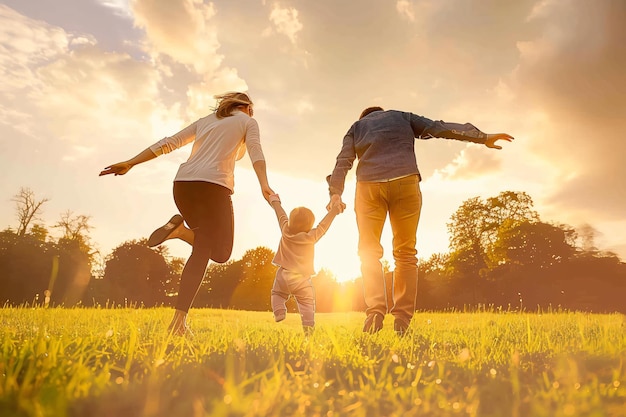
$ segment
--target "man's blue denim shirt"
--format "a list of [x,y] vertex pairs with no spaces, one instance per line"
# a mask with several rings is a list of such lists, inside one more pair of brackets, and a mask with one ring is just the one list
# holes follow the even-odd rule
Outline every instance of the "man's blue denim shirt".
[[463,124],[435,121],[412,113],[393,110],[386,111],[375,111],[355,122],[344,137],[341,151],[338,155],[335,167],[332,174],[328,180],[330,194],[342,194],[347,173],[352,167],[354,160],[358,158],[356,173],[357,181],[379,182],[414,174],[419,175],[414,148],[414,139],[445,138],[484,144],[486,139],[486,135],[470,123]]

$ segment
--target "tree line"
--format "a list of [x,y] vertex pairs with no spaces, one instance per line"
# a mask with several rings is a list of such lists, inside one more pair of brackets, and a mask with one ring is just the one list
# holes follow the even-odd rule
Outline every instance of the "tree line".
[[[428,260],[420,259],[417,305],[420,310],[472,309],[483,307],[511,310],[528,310],[556,308],[601,312],[626,311],[622,296],[626,291],[626,264],[614,253],[599,250],[594,243],[596,233],[589,225],[576,229],[568,225],[544,222],[533,208],[532,198],[524,192],[507,191],[484,200],[478,197],[465,200],[448,222],[449,252],[434,254]],[[167,247],[148,248],[145,239],[124,241],[104,257],[90,240],[90,217],[67,211],[50,227],[61,231],[56,239],[41,221],[42,210],[48,199],[38,199],[30,188],[21,188],[14,198],[18,225],[0,232],[0,300],[4,305],[123,306],[167,306],[173,304],[185,259],[168,256]],[[272,263],[274,252],[265,246],[249,250],[239,259],[220,264],[210,263],[202,284],[193,307],[216,307],[265,311],[270,310],[270,292],[276,268]],[[330,270],[323,269],[313,278],[319,312],[364,310],[361,278],[341,283]],[[394,275],[389,265],[384,263],[389,292]]]

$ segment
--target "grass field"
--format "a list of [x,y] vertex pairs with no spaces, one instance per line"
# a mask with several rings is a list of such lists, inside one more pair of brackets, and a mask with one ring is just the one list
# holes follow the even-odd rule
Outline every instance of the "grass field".
[[315,334],[305,339],[296,314],[290,314],[284,323],[275,324],[270,313],[202,309],[191,311],[190,322],[195,336],[182,338],[168,336],[164,329],[171,315],[171,309],[84,309],[0,308],[0,416],[13,416],[357,416],[626,416],[626,321],[623,315],[597,315],[565,312],[542,314],[484,312],[474,313],[420,313],[415,316],[409,334],[399,339],[392,330],[392,317],[386,318],[385,327],[378,335],[361,334],[362,313],[318,314]]

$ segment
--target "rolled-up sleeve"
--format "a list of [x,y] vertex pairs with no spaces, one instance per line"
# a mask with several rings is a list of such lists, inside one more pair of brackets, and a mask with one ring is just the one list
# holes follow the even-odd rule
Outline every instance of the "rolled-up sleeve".
[[265,160],[262,149],[260,139],[259,127],[257,121],[251,117],[247,122],[246,127],[245,142],[248,153],[250,158],[253,163],[257,161],[261,161]]
[[172,136],[163,138],[149,147],[152,152],[157,156],[169,153],[195,140],[197,128],[197,121]]
[[445,138],[484,144],[486,139],[486,134],[470,123],[461,124],[457,123],[452,123],[441,121],[434,121],[422,116],[419,116],[411,113],[410,118],[411,126],[416,138],[424,139],[435,138]]
[[356,154],[354,142],[353,129],[351,128],[345,136],[343,140],[342,148],[337,157],[336,164],[328,182],[329,184],[329,191],[330,195],[337,194],[341,195],[343,192],[345,184],[345,179],[349,170],[351,169],[356,158]]

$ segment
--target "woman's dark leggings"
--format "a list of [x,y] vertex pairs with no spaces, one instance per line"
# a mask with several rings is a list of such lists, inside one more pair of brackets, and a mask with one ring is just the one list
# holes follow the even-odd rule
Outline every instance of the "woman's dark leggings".
[[176,309],[187,312],[191,306],[203,280],[209,260],[221,263],[228,261],[232,253],[234,229],[233,214],[231,191],[225,187],[215,184],[202,181],[175,181],[173,191],[175,203],[188,226],[194,231],[194,241],[192,247],[192,252],[186,263],[182,273],[176,305]]

